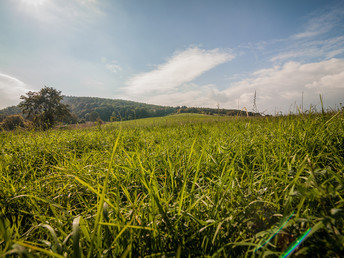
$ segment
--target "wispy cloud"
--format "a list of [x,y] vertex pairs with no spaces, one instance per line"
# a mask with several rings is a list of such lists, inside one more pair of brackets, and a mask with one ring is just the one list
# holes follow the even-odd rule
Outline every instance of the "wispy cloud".
[[320,40],[313,40],[304,42],[296,41],[289,41],[289,45],[284,48],[288,51],[284,50],[270,58],[270,61],[275,62],[281,62],[289,60],[313,58],[317,58],[330,59],[344,53],[344,36],[339,36]]
[[317,58],[330,59],[344,53],[344,40],[343,31],[341,27],[344,19],[344,3],[340,3],[324,9],[325,10],[317,10],[310,15],[304,27],[303,31],[295,34],[284,40],[284,44],[281,45],[280,51],[281,52],[269,59],[274,62],[277,61],[279,62],[289,60],[295,60]]
[[25,94],[29,89],[29,87],[23,82],[16,78],[6,74],[0,73],[0,108],[5,108],[5,107],[18,104],[21,95]]
[[235,57],[231,52],[218,49],[206,50],[195,47],[175,54],[165,63],[160,65],[154,70],[149,72],[136,75],[130,79],[126,84],[125,91],[129,94],[134,94],[138,95],[143,94],[148,94],[156,92],[169,91],[193,80],[205,72],[221,64],[231,60]]
[[344,35],[343,31],[344,13],[344,3],[342,2],[332,5],[331,5],[324,9],[314,11],[307,17],[303,17],[307,20],[298,32],[285,38],[280,38],[246,44],[238,46],[238,49],[233,49],[237,52],[242,51],[247,55],[253,55],[262,62],[268,61],[281,64],[287,61],[293,61],[310,62],[316,60],[336,58],[341,58],[344,52]]
[[343,18],[344,12],[343,4],[341,3],[335,6],[331,6],[330,9],[324,10],[319,10],[311,14],[311,16],[305,26],[304,31],[298,33],[293,35],[292,38],[297,39],[301,39],[313,37],[322,34],[326,33],[333,29]]

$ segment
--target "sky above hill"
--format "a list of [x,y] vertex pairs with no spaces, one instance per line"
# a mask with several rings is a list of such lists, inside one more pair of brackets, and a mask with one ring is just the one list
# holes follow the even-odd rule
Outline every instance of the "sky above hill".
[[325,106],[335,108],[344,102],[344,1],[334,0],[290,0],[286,1],[256,0],[172,0],[131,0],[2,0],[0,4],[0,108],[18,104],[20,96],[30,90],[35,91],[46,85],[61,90],[64,95],[118,98],[160,105],[235,108],[252,110],[255,92],[258,111],[273,114],[277,112],[294,112],[301,108],[303,95],[304,111],[314,104],[320,109],[319,94],[323,96]]

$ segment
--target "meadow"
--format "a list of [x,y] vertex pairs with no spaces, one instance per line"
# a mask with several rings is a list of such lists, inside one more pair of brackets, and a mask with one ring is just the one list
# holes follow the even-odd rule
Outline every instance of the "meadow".
[[[116,122],[90,128],[60,128],[42,132],[28,131],[0,132],[0,256],[101,257],[128,256],[132,257],[189,256],[241,257],[286,256],[293,251],[293,255],[317,257],[344,257],[344,112],[319,113],[272,117],[229,117],[186,114],[121,122]],[[298,248],[290,249],[299,242]]]

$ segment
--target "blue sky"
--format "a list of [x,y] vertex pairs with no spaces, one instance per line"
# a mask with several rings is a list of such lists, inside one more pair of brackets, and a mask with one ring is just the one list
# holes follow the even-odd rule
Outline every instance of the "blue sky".
[[2,0],[0,6],[0,108],[19,103],[19,95],[31,90],[38,90],[44,85],[55,87],[67,95],[118,98],[163,105],[180,105],[206,107],[237,108],[252,110],[254,91],[259,111],[268,113],[296,111],[301,104],[301,97],[303,93],[305,110],[311,105],[319,105],[319,94],[323,95],[326,106],[335,107],[344,101],[344,1],[293,0],[285,1],[234,1],[176,0],[172,1],[156,0],[136,1],[122,0]]

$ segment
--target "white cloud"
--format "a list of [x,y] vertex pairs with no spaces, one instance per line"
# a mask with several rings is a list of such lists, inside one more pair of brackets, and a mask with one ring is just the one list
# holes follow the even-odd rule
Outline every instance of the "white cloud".
[[227,96],[227,103],[240,101],[241,106],[252,107],[253,103],[253,95],[255,90],[257,93],[257,104],[261,111],[266,110],[271,113],[276,109],[283,112],[295,111],[289,108],[295,103],[300,106],[302,92],[304,92],[304,102],[306,106],[313,104],[319,103],[319,94],[323,95],[328,105],[333,106],[343,101],[344,93],[344,59],[332,59],[330,60],[313,63],[302,64],[297,62],[289,62],[281,66],[275,66],[274,68],[254,73],[252,77],[238,82],[222,92]]
[[317,81],[313,81],[312,83],[306,85],[306,88],[315,89],[329,90],[330,89],[343,89],[344,87],[344,71],[340,73],[323,76],[320,80]]
[[158,66],[155,70],[145,73],[139,74],[131,78],[126,84],[125,91],[129,94],[139,95],[142,94],[149,94],[159,92],[166,92],[177,88],[186,83],[190,82],[202,74],[218,65],[232,60],[235,57],[228,51],[224,51],[219,49],[205,50],[194,47],[195,48],[190,48],[182,52],[177,53],[173,56],[165,63]]
[[274,113],[275,111],[287,113],[291,111],[297,112],[295,104],[299,107],[301,106],[302,91],[303,92],[305,109],[309,108],[309,106],[319,104],[319,93],[324,97],[325,105],[333,107],[344,101],[344,59],[332,59],[325,61],[302,64],[298,62],[288,62],[283,65],[260,70],[253,73],[247,78],[231,84],[224,90],[220,90],[214,85],[207,85],[185,84],[181,90],[177,89],[168,93],[158,93],[152,96],[146,96],[143,100],[154,104],[171,105],[185,105],[189,106],[214,107],[219,103],[221,108],[237,108],[238,102],[241,109],[244,107],[251,111],[253,107],[253,98],[255,90],[257,97],[256,101],[259,111],[269,113]]
[[20,101],[20,96],[25,94],[28,90],[28,86],[23,82],[15,78],[5,74],[0,73],[0,108],[4,108],[9,106],[18,104]]
[[179,106],[188,105],[186,106],[209,107],[215,107],[222,100],[222,93],[217,89],[215,85],[211,84],[205,85],[199,85],[192,83],[188,84],[184,84],[180,91],[175,91],[166,93],[162,93],[146,98],[149,102],[161,105]]

